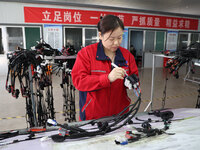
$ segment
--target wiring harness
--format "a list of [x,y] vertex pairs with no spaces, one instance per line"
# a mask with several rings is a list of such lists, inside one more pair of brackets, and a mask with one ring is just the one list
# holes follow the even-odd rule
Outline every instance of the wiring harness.
[[[75,109],[75,89],[72,83],[71,78],[71,73],[69,70],[69,66],[66,58],[61,60],[57,59],[53,62],[45,59],[46,56],[50,56],[54,57],[55,56],[63,54],[56,49],[54,49],[48,44],[42,40],[35,46],[35,50],[30,50],[19,48],[15,51],[7,55],[8,61],[8,70],[5,88],[8,92],[12,94],[13,97],[18,98],[21,94],[26,100],[26,118],[28,123],[30,127],[42,127],[40,126],[46,127],[46,122],[48,118],[55,119],[54,100],[53,92],[52,75],[54,71],[59,70],[56,72],[62,71],[62,80],[61,87],[63,90],[63,94],[64,102],[63,106],[64,114],[68,122],[76,121],[75,114],[76,114]],[[16,83],[19,83],[19,87],[16,86]]]
[[[47,124],[51,126],[58,126],[60,127],[59,132],[60,133],[52,136],[52,140],[56,142],[61,142],[65,140],[66,139],[74,139],[84,137],[90,137],[98,135],[103,135],[110,132],[114,131],[122,127],[127,124],[131,124],[132,123],[132,119],[138,111],[141,103],[141,94],[138,82],[139,82],[139,80],[135,81],[130,75],[129,77],[132,84],[133,89],[137,91],[137,100],[132,104],[131,104],[118,114],[110,117],[105,117],[98,119],[83,122],[82,124],[80,123],[75,125],[63,124],[63,125],[58,123],[54,120],[50,119],[47,120]],[[126,111],[129,109],[128,113]]]
[[[200,59],[200,43],[198,42],[197,42],[190,44],[186,49],[182,49],[177,52],[175,57],[170,59],[166,62],[166,68],[170,71],[168,72],[172,74],[177,78],[179,78],[179,76],[178,72],[182,65],[186,63],[192,62],[193,59]],[[192,67],[192,72],[194,72],[194,70]],[[166,54],[169,55],[169,54],[170,53]]]

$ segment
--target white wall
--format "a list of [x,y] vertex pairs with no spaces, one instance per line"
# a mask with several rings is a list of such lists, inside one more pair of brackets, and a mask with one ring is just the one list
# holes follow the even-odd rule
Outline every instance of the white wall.
[[7,52],[8,50],[6,28],[6,27],[2,25],[7,24],[20,24],[24,23],[23,6],[21,3],[16,3],[4,2],[0,2],[0,24],[2,31],[2,40],[4,47],[5,52],[4,53],[3,55],[0,55],[0,76],[6,76],[8,68]]
[[0,55],[0,76],[6,76],[8,68],[7,62],[8,62],[6,55]]
[[[0,24],[24,24],[24,6],[33,7],[37,7],[54,8],[58,8],[79,9],[86,10],[84,9],[91,10],[100,10],[104,11],[103,9],[99,9],[95,8],[94,9],[88,8],[78,7],[55,5],[36,4],[26,3],[8,2],[1,2],[0,0]],[[116,12],[120,12],[120,9],[119,11]]]
[[24,23],[24,16],[23,5],[22,3],[18,3],[4,2],[0,2],[0,24],[4,23],[7,24],[19,24]]

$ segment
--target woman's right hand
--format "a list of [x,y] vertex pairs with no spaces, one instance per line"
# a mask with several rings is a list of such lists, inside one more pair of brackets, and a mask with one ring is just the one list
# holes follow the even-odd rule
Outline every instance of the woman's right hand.
[[119,67],[118,67],[116,68],[115,68],[109,73],[108,78],[109,79],[111,83],[118,79],[124,79],[125,75],[125,71],[126,72],[123,68]]

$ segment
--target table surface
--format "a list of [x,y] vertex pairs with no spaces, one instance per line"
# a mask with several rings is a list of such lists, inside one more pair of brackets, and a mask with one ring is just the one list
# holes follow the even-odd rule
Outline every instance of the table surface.
[[[173,135],[169,135],[165,134],[159,135],[152,137],[140,139],[139,141],[126,144],[128,145],[116,145],[114,141],[117,138],[124,138],[125,132],[127,130],[132,130],[134,133],[134,127],[138,127],[142,125],[137,124],[129,125],[123,127],[111,133],[101,136],[97,136],[90,138],[86,138],[76,139],[70,140],[68,139],[63,142],[59,143],[53,142],[50,138],[42,142],[40,138],[32,140],[8,145],[0,146],[0,149],[11,150],[16,149],[20,150],[24,149],[33,150],[130,150],[134,150],[138,149],[147,150],[153,149],[152,150],[174,149],[186,150],[195,150],[199,149],[200,145],[200,126],[199,128],[200,120],[200,109],[190,108],[182,108],[178,109],[172,109],[174,116],[173,120],[180,119],[183,120],[173,121],[170,126],[170,129],[165,132],[170,133],[176,133]],[[157,120],[160,118],[152,115],[148,115],[145,113],[138,113],[138,118],[142,119],[146,119],[150,118],[153,120]],[[15,139],[20,139],[27,138],[27,135],[21,135],[16,137],[0,141],[0,145],[7,142],[12,141]],[[163,121],[156,123],[151,123],[152,128],[156,128],[160,129],[164,127]],[[45,132],[36,135],[39,137],[47,136],[59,133],[56,131],[52,131],[50,132]],[[135,123],[142,122],[135,120],[134,117],[133,122]]]

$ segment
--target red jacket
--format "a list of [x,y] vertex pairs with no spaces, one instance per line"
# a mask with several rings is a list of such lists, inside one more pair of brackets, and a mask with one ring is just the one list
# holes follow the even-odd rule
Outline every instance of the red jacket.
[[[80,116],[80,120],[86,120],[97,119],[102,117],[115,115],[122,111],[126,107],[130,104],[130,99],[127,95],[126,88],[124,85],[124,80],[119,79],[111,83],[108,78],[108,74],[111,72],[112,68],[111,64],[111,60],[105,55],[101,41],[100,42],[88,46],[84,48],[78,53],[75,64],[74,64],[71,75],[72,75],[72,80],[75,87],[80,91],[79,96]],[[128,75],[134,74],[138,75],[138,70],[135,61],[134,56],[126,49],[119,47],[116,52],[114,63],[120,67],[124,68]]]

